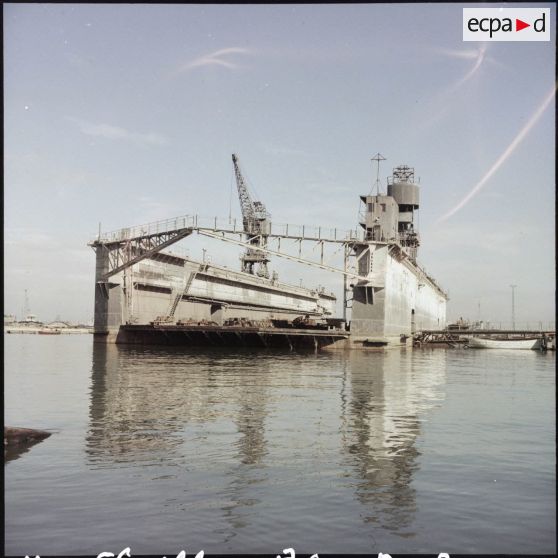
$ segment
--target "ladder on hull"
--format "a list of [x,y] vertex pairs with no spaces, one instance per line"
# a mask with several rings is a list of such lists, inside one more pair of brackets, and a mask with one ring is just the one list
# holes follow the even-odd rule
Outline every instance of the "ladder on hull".
[[177,289],[173,288],[171,292],[171,303],[166,315],[157,317],[155,321],[157,323],[170,323],[174,322],[174,315],[180,301],[188,292],[198,272],[203,268],[201,264],[199,268],[191,272],[183,287]]

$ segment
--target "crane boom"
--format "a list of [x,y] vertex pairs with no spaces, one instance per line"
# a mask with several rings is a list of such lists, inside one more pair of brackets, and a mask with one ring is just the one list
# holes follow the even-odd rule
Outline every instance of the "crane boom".
[[254,274],[254,266],[257,266],[257,275],[265,277],[269,277],[269,272],[267,266],[269,259],[267,253],[258,249],[258,247],[266,248],[270,227],[269,215],[263,203],[259,201],[253,201],[251,197],[245,181],[240,169],[237,154],[232,154],[234,168],[239,198],[243,220],[243,227],[248,243],[254,246],[254,248],[249,248],[243,255],[241,259],[242,265],[242,271],[249,273]]
[[236,154],[232,154],[232,158],[234,167],[237,187],[243,219],[243,224],[245,232],[250,232],[251,227],[254,217],[254,212],[253,203],[242,174],[238,162],[238,158]]

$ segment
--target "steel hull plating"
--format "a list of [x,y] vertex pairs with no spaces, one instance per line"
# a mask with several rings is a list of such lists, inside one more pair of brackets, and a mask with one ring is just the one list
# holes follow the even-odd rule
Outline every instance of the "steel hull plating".
[[[422,269],[395,251],[389,245],[375,244],[365,246],[362,252],[363,268],[370,269],[367,280],[353,286],[353,308],[351,324],[351,338],[353,344],[365,343],[372,338],[384,339],[390,344],[401,344],[416,331],[423,329],[443,329],[446,324],[446,308],[447,296],[432,279],[428,277]],[[365,251],[370,251],[368,256]]]
[[247,320],[292,319],[306,315],[317,318],[331,315],[336,297],[326,293],[289,285],[220,267],[173,256],[158,255],[154,258],[133,265],[128,273],[114,275],[110,282],[98,283],[96,288],[95,327],[96,338],[115,341],[121,325],[129,324],[148,324],[161,317],[171,317],[170,322],[200,322],[221,325],[230,318],[243,318]]

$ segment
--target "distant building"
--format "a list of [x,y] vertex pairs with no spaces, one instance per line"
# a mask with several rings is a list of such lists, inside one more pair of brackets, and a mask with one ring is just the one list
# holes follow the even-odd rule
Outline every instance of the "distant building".
[[20,321],[19,323],[29,325],[43,325],[41,324],[43,323],[38,320],[36,315],[32,314],[27,314],[25,318]]

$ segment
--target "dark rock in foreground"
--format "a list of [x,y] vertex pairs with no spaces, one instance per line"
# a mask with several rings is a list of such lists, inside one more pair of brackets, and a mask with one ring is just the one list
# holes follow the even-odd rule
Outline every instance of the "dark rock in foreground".
[[51,435],[50,432],[39,430],[14,427],[4,427],[4,462],[5,464],[18,458],[29,451],[32,446],[40,442]]
[[18,445],[34,444],[50,436],[52,433],[41,430],[13,427],[4,427],[4,446],[6,447]]

